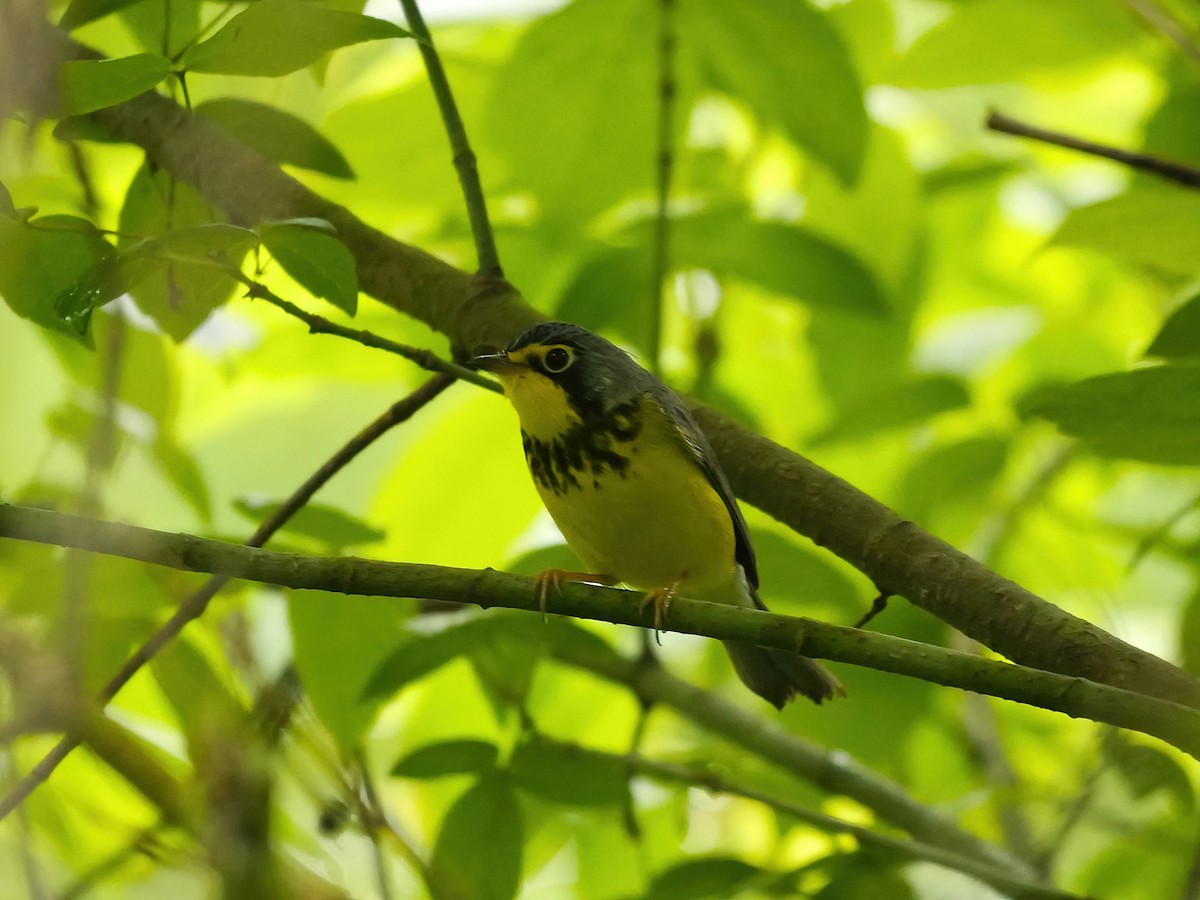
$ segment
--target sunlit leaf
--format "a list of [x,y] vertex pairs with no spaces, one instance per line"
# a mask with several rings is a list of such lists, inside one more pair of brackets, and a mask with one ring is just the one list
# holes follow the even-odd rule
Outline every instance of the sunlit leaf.
[[331,50],[367,41],[410,36],[403,28],[384,20],[294,0],[261,0],[242,11],[212,37],[188,49],[182,59],[182,65],[190,71],[259,76],[280,76],[308,66]]
[[354,315],[357,310],[358,283],[354,257],[340,240],[322,230],[295,224],[273,223],[259,228],[263,243],[270,253],[289,274],[313,294],[327,300],[349,315]]
[[399,760],[392,769],[392,776],[415,779],[425,779],[453,774],[480,773],[494,768],[498,755],[498,749],[495,744],[486,741],[465,739],[437,743],[421,747]]
[[334,144],[307,122],[279,108],[237,97],[224,97],[197,104],[195,113],[216,122],[225,132],[273,161],[293,165],[339,178],[353,178],[354,174],[345,158]]
[[117,59],[68,61],[64,64],[62,84],[66,115],[77,115],[108,107],[132,98],[152,88],[170,75],[174,68],[172,63],[164,57],[153,54],[139,54]]
[[142,0],[72,0],[59,21],[59,27],[69,31],[137,2]]
[[505,776],[498,773],[486,774],[457,800],[444,817],[432,855],[429,874],[437,896],[453,900],[510,900],[516,896],[520,881],[523,840],[522,817],[513,788]]
[[1200,268],[1200,233],[1193,226],[1200,216],[1200,196],[1188,191],[1157,188],[1133,191],[1095,204],[1072,210],[1053,238],[1053,244],[1083,248],[1126,262],[1184,275],[1195,274]]
[[1200,366],[1172,364],[1098,376],[1052,391],[1029,402],[1024,413],[1052,420],[1063,432],[1079,438],[1100,454],[1157,463],[1188,465],[1200,464],[1200,407],[1194,400],[1200,393]]

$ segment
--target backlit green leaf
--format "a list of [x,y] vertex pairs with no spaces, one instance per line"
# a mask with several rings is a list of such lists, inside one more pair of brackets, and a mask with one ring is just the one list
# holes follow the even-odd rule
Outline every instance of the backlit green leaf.
[[195,109],[196,113],[217,123],[223,131],[275,162],[290,164],[339,178],[354,178],[354,173],[338,148],[307,122],[281,109],[258,102],[236,97],[223,97],[198,104]]
[[456,801],[442,821],[430,863],[430,879],[435,895],[446,900],[510,900],[516,896],[520,881],[523,840],[522,815],[513,789],[505,775],[489,772]]
[[[335,552],[350,547],[377,542],[385,539],[385,532],[335,507],[309,502],[287,521],[281,530],[290,534],[301,536],[322,542]],[[280,510],[281,503],[240,498],[234,501],[234,507],[240,514],[259,524]]]
[[291,276],[313,294],[327,300],[349,315],[354,315],[357,310],[358,284],[354,257],[340,240],[324,231],[301,225],[275,223],[260,228],[263,243],[270,253]]
[[140,54],[117,59],[71,61],[64,64],[62,85],[66,115],[77,115],[108,107],[132,98],[152,88],[171,74],[174,68],[171,62],[164,57],[153,54]]
[[298,0],[260,0],[239,13],[212,37],[190,48],[182,58],[182,65],[190,71],[255,76],[280,76],[303,68],[315,62],[326,53],[338,48],[367,41],[411,36],[407,31],[385,20],[342,11]]
[[629,799],[626,767],[608,754],[595,753],[583,747],[565,744],[533,735],[515,749],[509,767],[514,785],[549,802],[582,806],[622,805]]
[[60,28],[69,31],[137,2],[142,0],[71,0],[59,23]]
[[647,894],[647,900],[703,900],[707,898],[725,898],[733,896],[750,881],[764,872],[760,869],[735,857],[712,857],[686,860],[658,874],[653,881]]
[[1147,350],[1146,355],[1170,359],[1193,358],[1200,357],[1200,295],[1192,297],[1169,316]]
[[1124,262],[1184,275],[1200,272],[1200,230],[1194,226],[1200,219],[1200,195],[1183,190],[1159,188],[1147,188],[1129,192],[1111,199],[1073,210],[1064,221],[1051,242],[1056,245],[1078,247],[1094,251]]
[[441,742],[420,747],[397,762],[391,771],[393,776],[415,779],[425,779],[453,774],[478,773],[493,769],[498,756],[498,747],[487,741],[465,739]]

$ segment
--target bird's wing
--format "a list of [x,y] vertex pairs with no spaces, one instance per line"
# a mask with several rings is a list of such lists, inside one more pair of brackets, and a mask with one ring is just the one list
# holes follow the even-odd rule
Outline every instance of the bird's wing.
[[663,385],[656,383],[652,392],[655,400],[659,403],[675,425],[683,444],[702,471],[727,508],[733,525],[735,537],[735,560],[743,569],[751,590],[750,594],[758,607],[765,608],[757,596],[758,577],[755,553],[751,543],[747,526],[728,481],[718,463],[715,452],[680,397]]

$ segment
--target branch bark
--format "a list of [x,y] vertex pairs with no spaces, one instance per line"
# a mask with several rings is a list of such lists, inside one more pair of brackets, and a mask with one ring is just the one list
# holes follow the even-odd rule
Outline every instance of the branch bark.
[[[1036,667],[1102,682],[1200,708],[1200,681],[1173,666],[1069,614],[1000,577],[807,460],[776,445],[707,409],[699,417],[739,495],[858,567],[884,589],[909,599],[1010,659]],[[154,161],[193,186],[234,221],[251,226],[265,220],[314,215],[331,221],[356,259],[361,288],[384,303],[448,335],[459,348],[502,345],[522,329],[543,319],[502,279],[473,278],[425,252],[392,239],[308,189],[201,117],[193,117],[168,98],[148,93],[92,115],[115,138],[141,146]]]
[[[673,603],[668,630],[791,650],[807,656],[852,663],[996,696],[1153,735],[1200,758],[1200,711],[1105,685],[875,633],[786,616],[681,598]],[[77,516],[0,504],[0,536],[82,549],[188,571],[211,573],[283,586],[349,594],[416,598],[533,610],[540,608],[532,579],[492,570],[480,571],[428,565],[380,562],[347,557],[304,557],[109,522],[89,521],[83,529]],[[549,607],[555,613],[637,626],[647,624],[640,593],[568,583]]]

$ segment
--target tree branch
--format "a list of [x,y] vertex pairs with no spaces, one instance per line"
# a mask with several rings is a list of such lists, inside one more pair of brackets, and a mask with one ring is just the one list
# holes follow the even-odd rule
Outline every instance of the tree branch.
[[[740,496],[847,560],[891,592],[907,598],[1012,660],[1200,707],[1200,681],[1148,653],[1131,646],[1001,578],[817,466],[708,410],[699,416]],[[309,215],[330,220],[356,259],[362,290],[450,336],[456,347],[499,346],[542,318],[503,280],[473,278],[426,253],[392,239],[359,221],[348,210],[321,198],[201,117],[190,117],[167,97],[147,94],[91,115],[115,138],[142,146],[153,160],[193,186],[235,221],[251,225],[267,220]]]
[[1200,188],[1200,169],[1144,153],[1128,151],[1096,143],[1063,133],[1042,128],[1025,123],[992,110],[986,121],[987,128],[994,131],[1031,139],[1106,159],[1149,173],[1190,188]]
[[[1000,662],[890,636],[754,610],[681,599],[673,603],[668,630],[781,648],[810,656],[851,663],[1001,697],[1154,735],[1200,758],[1200,712],[1110,686]],[[540,607],[530,578],[489,570],[480,571],[428,565],[377,562],[347,557],[304,557],[109,522],[91,522],[84,533],[75,533],[79,517],[47,511],[0,504],[0,536],[89,550],[188,571],[206,572],[289,587],[362,595],[416,598],[533,610]],[[553,612],[629,625],[646,625],[641,593],[568,584],[551,608]]]

